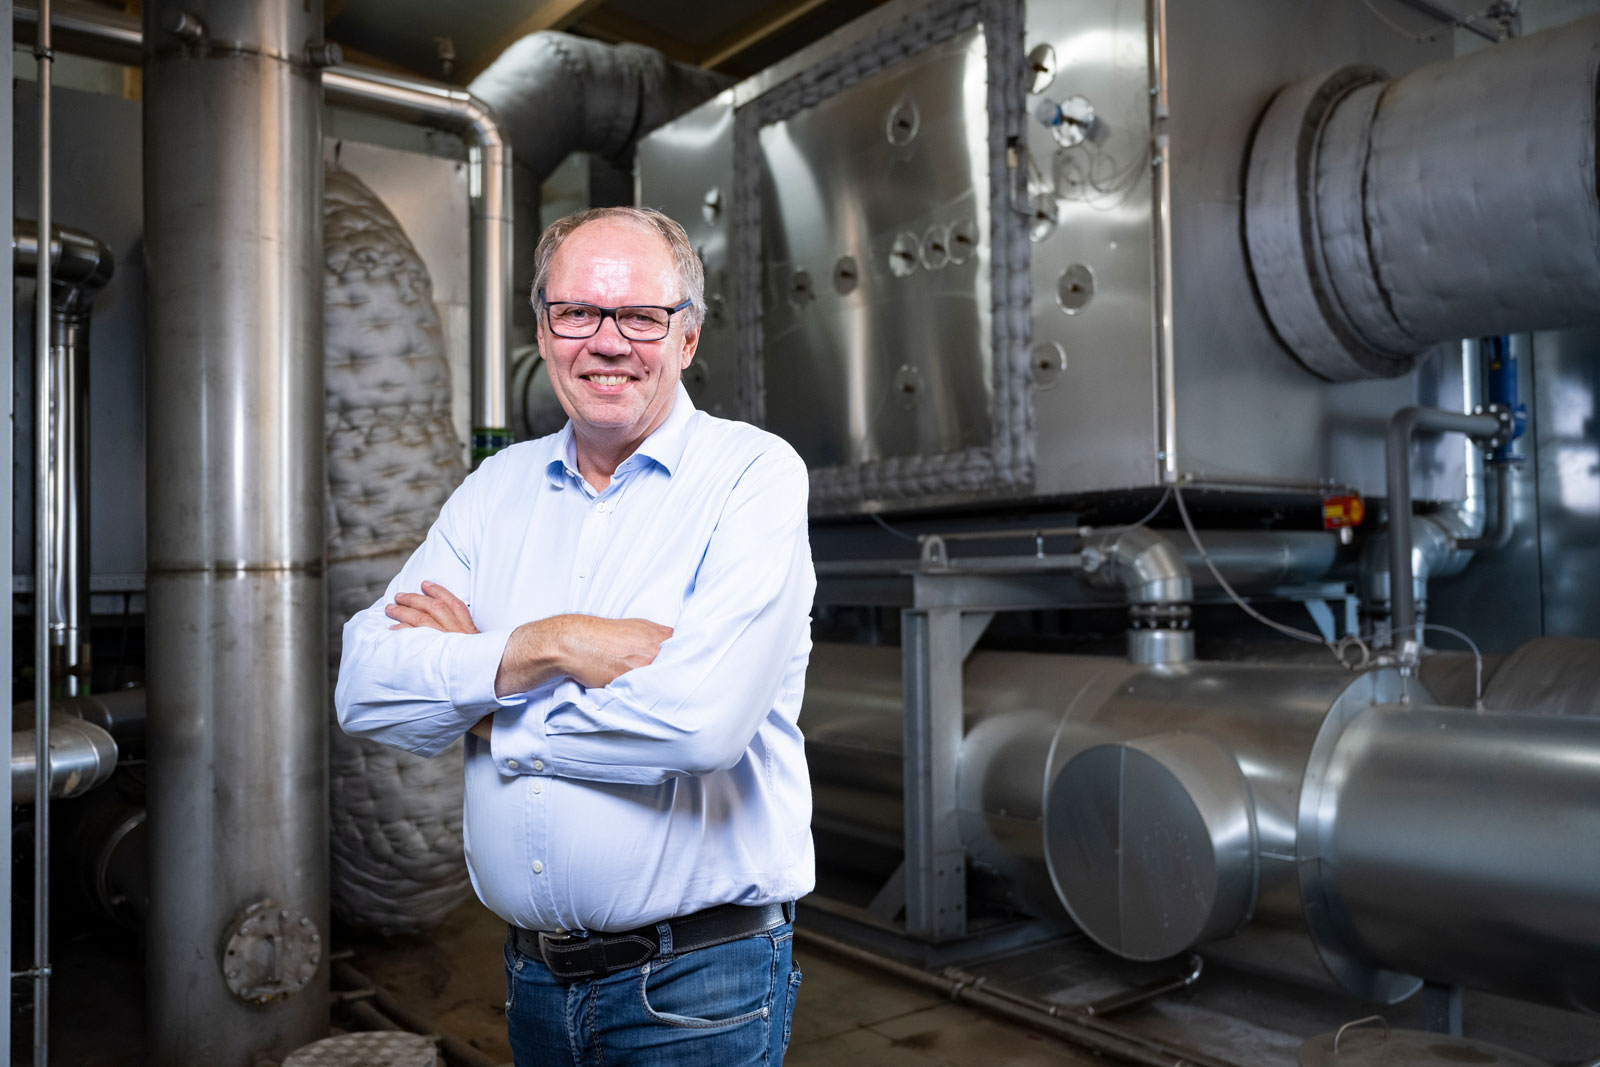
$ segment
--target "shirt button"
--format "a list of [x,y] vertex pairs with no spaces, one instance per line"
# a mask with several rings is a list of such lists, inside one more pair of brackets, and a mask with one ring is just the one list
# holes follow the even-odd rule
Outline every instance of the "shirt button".
[[542,771],[544,767],[543,761],[539,759],[535,759],[532,764],[532,769],[535,771]]
[[542,781],[537,778],[532,778],[532,791],[536,794],[542,793]]
[[518,761],[514,759],[507,759],[507,767],[511,769],[517,769],[519,765]]
[[602,501],[596,505],[596,512],[603,514],[607,512],[609,508],[608,502]]
[[578,572],[578,577],[581,579],[587,579],[589,576],[589,571],[585,569]]
[[535,860],[532,864],[532,869],[533,873],[538,874],[542,873],[544,866],[541,861]]

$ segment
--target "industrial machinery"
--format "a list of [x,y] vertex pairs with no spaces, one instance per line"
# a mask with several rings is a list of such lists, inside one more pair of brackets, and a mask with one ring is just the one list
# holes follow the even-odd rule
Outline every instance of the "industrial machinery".
[[[459,754],[424,763],[325,737],[329,635],[382,588],[473,458],[503,443],[539,382],[534,359],[508,396],[508,349],[528,334],[513,297],[537,227],[537,182],[572,150],[636,160],[636,198],[681,220],[706,263],[709,318],[685,383],[701,409],[762,424],[790,440],[810,464],[819,598],[805,712],[821,879],[805,925],[850,937],[948,987],[1137,1063],[1224,1063],[1101,1018],[1224,969],[1352,1009],[1422,996],[1428,1026],[1460,1034],[1464,988],[1593,1015],[1600,1001],[1600,612],[1598,608],[1600,209],[1595,190],[1600,13],[1536,33],[1537,0],[1500,6],[1494,40],[1458,56],[1448,34],[1408,40],[1353,0],[894,0],[761,74],[733,86],[645,51],[544,34],[511,47],[468,91],[347,64],[322,41],[317,4],[146,1],[142,19],[62,1],[16,7],[18,37],[143,68],[143,100],[61,90],[50,121],[49,54],[37,89],[18,88],[14,275],[39,277],[38,357],[16,361],[46,419],[19,407],[18,470],[38,464],[39,496],[19,477],[19,592],[39,634],[37,673],[14,714],[13,803],[36,800],[40,936],[49,926],[49,802],[112,781],[69,812],[71,864],[104,917],[149,928],[150,1063],[279,1061],[326,1033],[330,919],[388,930],[426,929],[462,898]],[[1057,943],[1076,946],[1110,991],[1070,1010],[1009,993],[976,972],[999,956]],[[117,684],[148,674],[148,687],[103,691],[110,646],[88,635],[121,597]],[[48,1016],[49,940],[31,956],[36,1018]],[[88,408],[85,367],[139,404]],[[49,179],[53,155],[100,161]],[[37,137],[44,183],[24,164]]]

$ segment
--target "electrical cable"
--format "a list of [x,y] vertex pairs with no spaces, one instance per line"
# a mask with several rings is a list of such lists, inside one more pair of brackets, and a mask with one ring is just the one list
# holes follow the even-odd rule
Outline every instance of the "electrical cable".
[[1173,488],[1168,486],[1153,508],[1145,515],[1134,523],[1122,526],[1102,527],[1081,527],[1079,533],[1086,536],[1091,535],[1116,534],[1126,532],[1144,527],[1160,513],[1172,495]]
[[1301,641],[1326,646],[1343,664],[1344,658],[1340,648],[1320,635],[1282,624],[1270,619],[1247,603],[1226,580],[1214,564],[1199,538],[1195,527],[1188,513],[1181,490],[1176,487],[1170,487],[1184,525],[1190,539],[1215,580],[1236,605],[1251,617],[1275,630]]
[[1480,711],[1484,709],[1482,703],[1483,691],[1482,678],[1483,658],[1478,646],[1468,635],[1456,629],[1436,623],[1418,623],[1418,642],[1422,644],[1422,631],[1435,630],[1455,637],[1465,643],[1473,654],[1475,663],[1475,709]]
[[874,511],[869,515],[876,523],[889,533],[898,538],[911,541],[915,541],[919,540],[918,536],[906,532],[890,524]]

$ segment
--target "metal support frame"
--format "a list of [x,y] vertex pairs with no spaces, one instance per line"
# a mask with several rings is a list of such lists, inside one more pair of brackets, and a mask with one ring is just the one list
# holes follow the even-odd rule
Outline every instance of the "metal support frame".
[[1444,985],[1425,981],[1422,991],[1423,1027],[1430,1032],[1453,1036],[1463,1036],[1463,988],[1459,986]]

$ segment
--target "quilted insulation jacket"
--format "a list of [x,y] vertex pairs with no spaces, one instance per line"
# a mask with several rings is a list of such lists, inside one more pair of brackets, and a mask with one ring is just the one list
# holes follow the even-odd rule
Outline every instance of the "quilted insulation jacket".
[[[375,601],[423,537],[446,499],[464,477],[463,449],[451,421],[449,373],[440,321],[423,261],[385,205],[355,175],[330,167],[324,177],[328,635],[331,696],[341,654],[343,623]],[[460,742],[432,760],[347,735],[333,722],[330,731],[330,809],[332,909],[340,919],[361,927],[395,932],[424,930],[439,923],[470,894],[462,842],[463,756]]]

